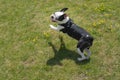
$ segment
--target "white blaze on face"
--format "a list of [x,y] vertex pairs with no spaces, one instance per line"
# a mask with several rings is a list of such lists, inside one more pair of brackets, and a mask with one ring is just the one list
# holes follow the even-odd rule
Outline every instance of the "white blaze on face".
[[58,18],[64,14],[64,12],[55,12],[55,14],[53,14],[57,17],[55,18]]
[[65,13],[63,12],[55,12],[55,13],[51,15],[51,20],[54,22],[56,22],[59,17]]

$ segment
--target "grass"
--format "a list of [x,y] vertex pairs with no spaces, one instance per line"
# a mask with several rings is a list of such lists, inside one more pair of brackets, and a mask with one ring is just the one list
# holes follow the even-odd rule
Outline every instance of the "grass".
[[[120,53],[120,17],[119,0],[53,0],[0,0],[0,80],[119,80],[120,78]],[[49,18],[52,13],[64,7],[68,7],[69,9],[67,12],[69,16],[73,19],[75,23],[86,29],[88,31],[93,35],[95,39],[94,44],[91,48],[92,53],[91,60],[83,62],[79,62],[76,60],[78,56],[76,50],[76,46],[77,42],[73,39],[67,36],[62,33],[55,32],[49,28],[49,24],[53,24]]]

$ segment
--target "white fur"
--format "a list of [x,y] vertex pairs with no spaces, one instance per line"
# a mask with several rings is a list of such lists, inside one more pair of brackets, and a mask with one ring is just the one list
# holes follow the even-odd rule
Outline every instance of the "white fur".
[[78,61],[81,61],[86,59],[85,55],[83,55],[85,54],[81,52],[79,48],[77,48],[78,54],[83,58],[78,58]]
[[68,15],[63,21],[59,21],[55,19],[60,17],[59,16],[63,15],[65,13],[63,12],[55,12],[55,13],[51,15],[51,16],[55,17],[52,19],[58,23],[58,24],[62,24],[66,23],[69,19]]
[[64,27],[59,25],[56,27],[52,25],[50,25],[50,28],[54,30],[59,31],[63,29],[64,29]]
[[58,17],[64,14],[64,12],[56,12],[53,14],[57,17]]
[[[62,24],[66,23],[69,19],[69,17],[66,17],[63,21],[59,21],[55,19],[64,14],[64,12],[55,12],[55,13],[50,16],[53,16],[55,18],[53,20],[57,22],[58,24]],[[56,27],[52,25],[50,25],[50,28],[54,30],[59,31],[63,29],[64,29],[64,27],[59,25]]]

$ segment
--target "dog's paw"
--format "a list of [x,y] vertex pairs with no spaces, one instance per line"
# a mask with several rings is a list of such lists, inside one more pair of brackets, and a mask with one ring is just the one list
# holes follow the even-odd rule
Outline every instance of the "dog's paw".
[[52,25],[48,25],[51,27],[49,28],[54,28],[54,26]]
[[78,61],[82,61],[88,59],[86,58],[77,58]]

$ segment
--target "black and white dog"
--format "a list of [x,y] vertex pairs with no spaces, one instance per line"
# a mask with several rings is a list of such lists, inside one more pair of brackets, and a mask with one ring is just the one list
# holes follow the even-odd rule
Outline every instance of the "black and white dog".
[[[77,40],[78,40],[77,49],[79,55],[81,55],[81,58],[78,58],[79,61],[86,60],[84,59],[89,59],[89,58],[91,54],[90,50],[89,49],[92,45],[93,41],[93,37],[85,30],[82,28],[78,26],[66,15],[65,11],[69,9],[68,8],[65,8],[61,9],[62,10],[56,12],[51,15],[51,21],[53,22],[57,22],[58,24],[58,26],[56,27],[52,25],[50,25],[50,28],[54,29],[52,30],[60,31],[67,34],[71,37]],[[85,50],[87,52],[87,56],[85,56],[83,52]]]

